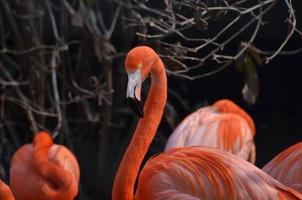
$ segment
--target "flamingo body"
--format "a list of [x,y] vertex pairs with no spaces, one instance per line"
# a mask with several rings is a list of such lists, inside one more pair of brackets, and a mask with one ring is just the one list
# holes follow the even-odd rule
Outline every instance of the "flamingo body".
[[241,200],[251,199],[255,200],[302,199],[302,195],[295,191],[283,185],[250,163],[239,158],[227,152],[215,148],[207,147],[186,147],[182,148],[175,148],[150,159],[145,165],[139,177],[138,186],[136,193],[135,199],[154,200],[179,200],[183,199],[190,200],[197,200],[201,199],[206,200],[234,199]]
[[268,174],[276,179],[285,185],[293,188],[302,193],[302,142],[300,142],[290,147],[283,151],[279,154],[276,157],[263,167],[263,171],[264,171]]
[[214,105],[201,108],[187,116],[176,128],[169,138],[165,148],[167,150],[177,147],[196,146],[209,146],[218,148],[232,153],[254,164],[255,162],[255,146],[254,142],[255,128],[253,121],[248,114],[231,101],[225,99],[216,102]]
[[[149,160],[142,169],[139,176],[136,193],[134,191],[136,179],[138,176],[142,161],[155,135],[162,116],[167,95],[167,80],[163,64],[155,52],[150,48],[143,46],[132,49],[128,54],[126,60],[126,70],[128,74],[127,97],[131,99],[133,109],[141,118],[138,123],[134,134],[121,162],[115,177],[112,193],[112,200],[201,200],[222,200],[220,199],[241,200],[251,199],[260,200],[291,200],[298,199],[302,200],[302,195],[296,191],[283,185],[250,163],[232,154],[222,150],[210,147],[189,147],[175,148],[167,151]],[[140,98],[140,85],[144,79],[151,72],[151,85],[146,102],[142,111],[139,100]]]
[[10,189],[5,183],[0,180],[0,200],[15,200],[15,199]]
[[[76,159],[74,156],[65,146],[53,144],[49,135],[45,133],[39,133],[40,137],[45,137],[51,141],[48,145],[42,143],[45,141],[38,141],[33,144],[27,144],[18,149],[12,159],[10,173],[10,181],[12,190],[15,196],[16,200],[73,200],[77,194],[78,190],[79,177],[80,173],[78,164]],[[36,148],[39,144],[40,148]]]

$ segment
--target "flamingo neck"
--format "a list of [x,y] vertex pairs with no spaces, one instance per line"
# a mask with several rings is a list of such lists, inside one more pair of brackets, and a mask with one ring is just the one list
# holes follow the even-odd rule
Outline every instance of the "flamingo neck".
[[121,162],[114,181],[113,187],[112,200],[133,200],[135,182],[139,172],[140,166],[156,133],[158,127],[162,116],[167,97],[167,80],[164,66],[162,62],[157,55],[157,60],[152,69],[151,70],[151,85],[144,108],[144,117],[140,119],[137,125],[135,132],[129,145],[125,153]]
[[56,190],[62,190],[60,189],[66,190],[71,185],[72,179],[71,175],[66,171],[62,168],[50,160],[49,159],[49,151],[53,145],[53,142],[49,135],[43,135],[36,139],[35,140],[33,146],[33,155],[32,166],[35,172],[46,180],[53,189],[54,190],[50,193],[56,194]]

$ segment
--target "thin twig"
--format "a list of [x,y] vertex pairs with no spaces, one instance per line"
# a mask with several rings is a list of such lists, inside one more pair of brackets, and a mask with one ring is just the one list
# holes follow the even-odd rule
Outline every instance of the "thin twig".
[[58,116],[58,120],[57,125],[54,131],[53,132],[53,138],[55,138],[57,137],[62,126],[62,119],[63,121],[62,113],[60,105],[60,98],[58,90],[57,77],[56,68],[57,66],[56,61],[58,52],[54,51],[52,55],[52,56],[50,64],[52,77],[52,85],[55,101],[55,106]]
[[[38,128],[37,123],[28,103],[27,100],[22,92],[18,86],[17,84],[14,88],[17,93],[21,99],[24,104],[25,109],[27,113],[29,120],[30,121],[32,130],[34,133],[35,135],[38,131]],[[5,75],[10,82],[16,82],[12,76],[11,76],[9,71],[0,63],[0,68],[1,70]]]
[[296,18],[294,13],[294,9],[293,9],[291,0],[285,0],[286,3],[288,7],[290,13],[290,17],[289,15],[288,20],[292,25],[291,29],[289,33],[285,39],[279,47],[275,52],[274,54],[268,57],[267,56],[265,62],[266,64],[268,63],[275,57],[277,56],[287,43],[292,36],[295,31],[296,25]]

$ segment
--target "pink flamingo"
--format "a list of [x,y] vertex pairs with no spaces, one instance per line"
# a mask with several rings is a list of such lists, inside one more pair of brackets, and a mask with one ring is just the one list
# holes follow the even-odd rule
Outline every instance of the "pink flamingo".
[[74,199],[78,192],[78,187],[80,171],[76,158],[74,156],[65,146],[53,144],[53,140],[49,134],[45,132],[41,132],[36,135],[32,144],[26,144],[17,150],[12,159],[10,173],[10,180],[11,188],[16,200],[70,200]]
[[301,173],[302,167],[302,142],[300,142],[290,147],[283,151],[279,154],[272,160],[261,169],[271,176],[285,185],[295,189],[300,192],[302,193],[302,171]]
[[[144,46],[140,46],[131,50],[126,57],[125,66],[128,76],[127,96],[134,110],[141,118],[138,123],[134,134],[121,162],[114,180],[112,195],[112,200],[131,200],[135,199],[152,200],[191,200],[204,199],[208,200],[223,199],[235,199],[239,200],[252,199],[256,200],[271,199],[302,199],[301,194],[283,185],[253,165],[225,151],[209,147],[192,147],[176,148],[149,159],[143,168],[140,174],[135,195],[134,194],[134,186],[144,157],[156,133],[159,124],[161,120],[167,96],[167,80],[164,66],[161,60],[158,56],[151,48]],[[151,85],[144,108],[143,110],[140,103],[140,88],[142,81],[151,73]]]
[[256,155],[254,142],[255,130],[255,126],[253,120],[246,112],[233,102],[230,100],[224,99],[216,102],[211,106],[201,108],[187,116],[177,127],[170,136],[166,145],[165,150],[177,147],[194,146],[209,146],[218,148],[232,153],[254,164]]
[[15,199],[10,189],[5,183],[0,180],[0,200],[15,200]]

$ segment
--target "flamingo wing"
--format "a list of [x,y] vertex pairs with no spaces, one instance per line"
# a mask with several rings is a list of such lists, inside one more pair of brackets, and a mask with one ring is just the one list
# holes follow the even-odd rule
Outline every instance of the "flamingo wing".
[[178,200],[182,199],[195,200],[200,199],[209,200],[232,199],[243,200],[247,199],[260,200],[285,199],[302,199],[302,195],[292,189],[288,188],[269,176],[253,165],[227,152],[215,148],[207,147],[186,147],[173,149],[148,160],[139,177],[135,199],[156,200]]
[[240,116],[236,114],[230,113],[221,113],[216,111],[214,107],[208,106],[210,107],[205,107],[198,110],[186,117],[179,125],[170,136],[166,145],[166,150],[177,147],[194,146],[209,146],[218,148],[232,153],[252,163],[255,163],[255,147],[253,139],[254,135],[252,131],[246,121]]
[[276,156],[276,157],[263,167],[263,171],[264,171],[285,185],[286,185],[293,188],[302,193],[302,175],[301,171],[302,167],[302,142],[300,142],[288,148]]

